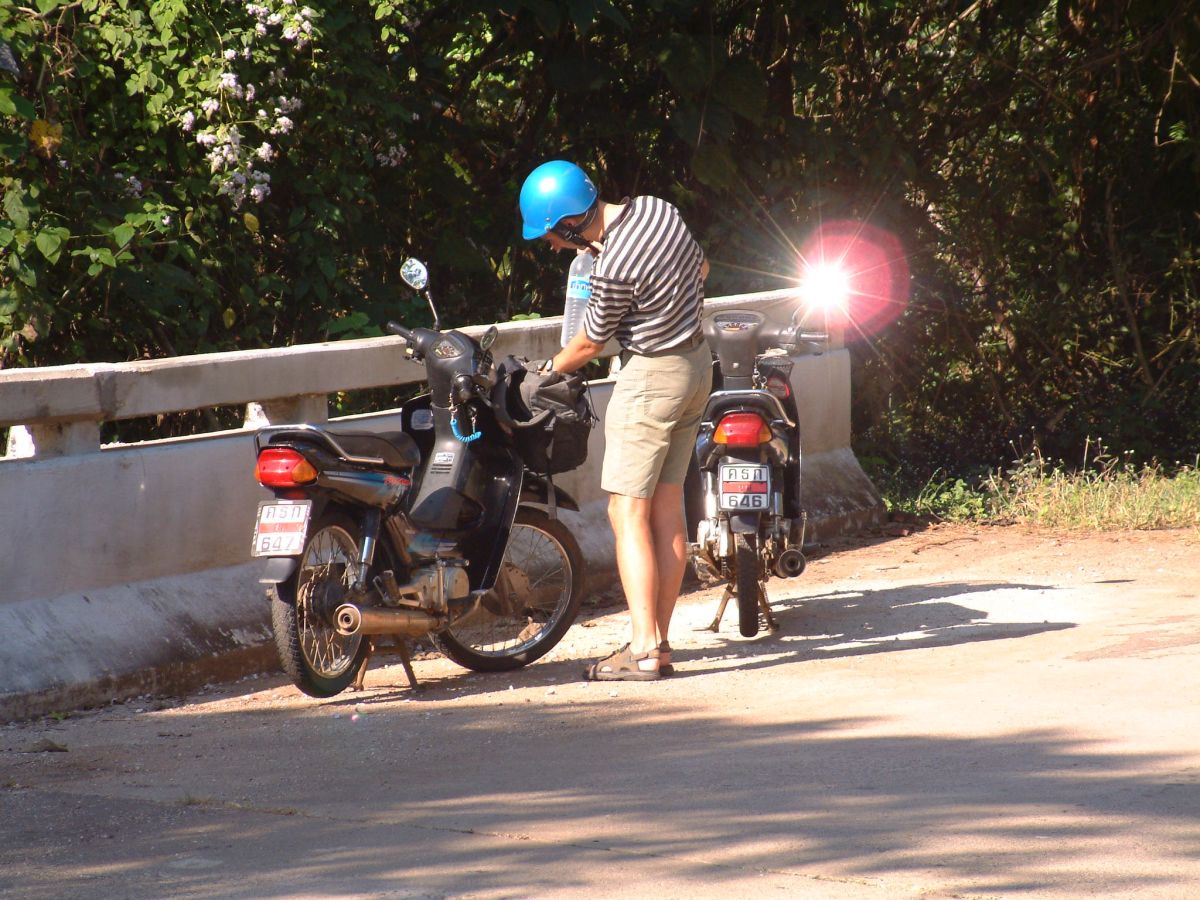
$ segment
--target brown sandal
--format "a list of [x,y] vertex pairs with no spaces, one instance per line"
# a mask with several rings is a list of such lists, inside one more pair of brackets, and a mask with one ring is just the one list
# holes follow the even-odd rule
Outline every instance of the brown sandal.
[[657,648],[642,654],[631,654],[628,644],[608,657],[596,661],[584,671],[584,679],[591,681],[646,681],[659,679],[661,675],[658,669],[643,669],[637,664],[641,661],[651,659],[657,660],[659,652]]
[[[675,671],[672,663],[662,663],[660,658],[659,670],[660,675],[665,677],[673,675]],[[669,654],[673,651],[667,640],[663,640],[658,646],[659,654]]]

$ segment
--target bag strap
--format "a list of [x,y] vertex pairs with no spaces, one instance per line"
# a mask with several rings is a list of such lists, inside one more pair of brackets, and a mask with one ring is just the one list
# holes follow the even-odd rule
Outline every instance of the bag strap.
[[557,514],[556,493],[552,478],[548,470],[543,477],[547,487],[547,502],[549,510],[548,515],[553,520],[557,520]]

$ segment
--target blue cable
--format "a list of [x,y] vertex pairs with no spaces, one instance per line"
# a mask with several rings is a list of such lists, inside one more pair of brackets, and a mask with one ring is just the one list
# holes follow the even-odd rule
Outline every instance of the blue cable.
[[452,412],[451,419],[451,425],[453,436],[462,443],[469,443],[478,439],[482,436],[482,432],[478,430],[469,435],[463,435],[460,431],[457,421],[457,415]]

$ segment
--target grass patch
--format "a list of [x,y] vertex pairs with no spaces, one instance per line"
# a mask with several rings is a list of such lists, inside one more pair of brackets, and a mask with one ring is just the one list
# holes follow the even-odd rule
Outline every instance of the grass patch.
[[1200,527],[1200,461],[1169,474],[1156,464],[1137,467],[1123,462],[1118,458],[1101,455],[1088,467],[1072,473],[1052,465],[1035,452],[1005,472],[991,475],[983,486],[988,495],[990,519],[1054,528],[1094,530],[1133,530]]
[[1074,470],[1047,460],[1036,449],[1005,469],[973,479],[935,475],[923,483],[906,482],[899,471],[871,471],[889,512],[916,516],[926,520],[996,524],[1018,524],[1070,530],[1140,530],[1200,527],[1200,458],[1194,463],[1168,471],[1156,464],[1137,466],[1102,452],[1085,461],[1082,467]]

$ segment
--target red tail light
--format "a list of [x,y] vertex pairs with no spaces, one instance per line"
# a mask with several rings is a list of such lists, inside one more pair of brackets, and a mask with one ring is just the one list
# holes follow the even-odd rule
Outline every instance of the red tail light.
[[713,440],[717,443],[735,447],[756,447],[771,440],[772,434],[766,422],[757,413],[732,413],[723,417],[716,429]]
[[791,394],[791,388],[787,377],[777,373],[773,373],[767,377],[765,385],[766,390],[774,396],[780,399],[787,399]]
[[315,481],[317,477],[317,470],[300,454],[291,448],[266,448],[260,452],[255,468],[255,477],[264,486],[276,488],[293,487]]

